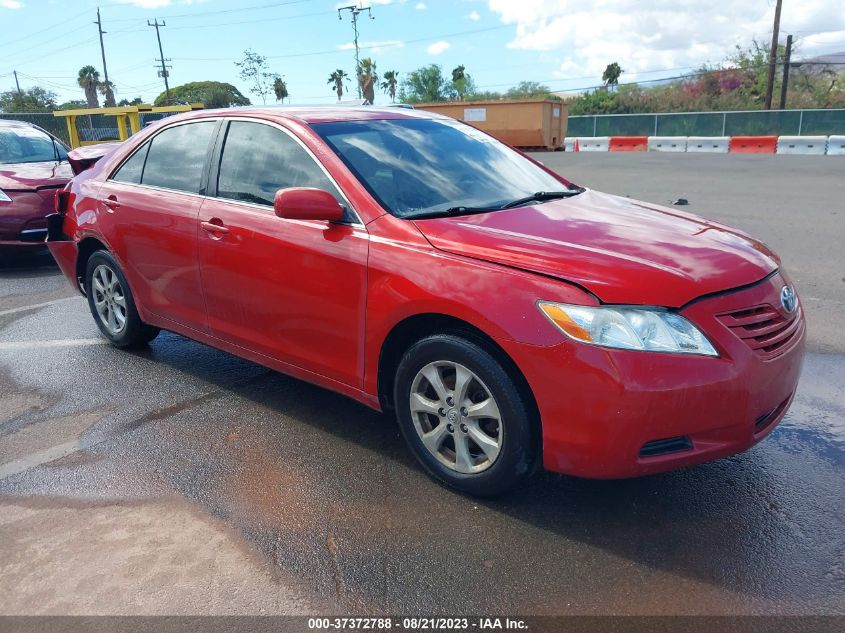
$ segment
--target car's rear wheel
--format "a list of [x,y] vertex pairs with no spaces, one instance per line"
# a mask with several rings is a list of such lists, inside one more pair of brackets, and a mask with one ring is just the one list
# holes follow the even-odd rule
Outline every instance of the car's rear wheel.
[[394,394],[397,416],[403,436],[414,454],[431,475],[454,488],[476,495],[498,495],[520,484],[531,472],[534,460],[533,447],[534,420],[513,380],[501,363],[477,343],[454,335],[434,335],[413,344],[400,361],[396,377]]
[[106,251],[100,250],[91,255],[87,263],[85,281],[85,286],[90,310],[102,334],[116,347],[124,348],[144,345],[156,337],[160,330],[145,323],[140,318],[130,288],[122,271],[114,258]]

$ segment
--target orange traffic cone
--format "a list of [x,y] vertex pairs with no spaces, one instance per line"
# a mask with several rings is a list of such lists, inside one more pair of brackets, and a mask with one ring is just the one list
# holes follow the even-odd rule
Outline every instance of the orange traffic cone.
[[578,138],[576,138],[573,151],[575,152],[579,152],[580,151],[579,142]]

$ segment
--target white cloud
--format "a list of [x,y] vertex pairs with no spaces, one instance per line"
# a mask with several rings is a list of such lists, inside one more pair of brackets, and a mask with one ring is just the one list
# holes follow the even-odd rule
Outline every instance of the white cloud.
[[20,9],[24,7],[24,4],[18,0],[0,0],[0,7],[13,10],[16,9]]
[[[387,49],[394,48],[400,48],[404,46],[404,42],[400,40],[384,40],[380,41],[359,41],[359,48],[363,51],[374,54]],[[345,51],[354,49],[354,42],[348,42],[337,46],[338,49]]]
[[441,40],[434,43],[428,46],[426,50],[429,54],[434,56],[439,55],[451,47],[449,43]]
[[[618,61],[626,72],[622,81],[653,78],[659,75],[642,75],[647,71],[695,68],[706,62],[716,63],[724,59],[737,45],[748,46],[753,38],[764,43],[770,39],[774,2],[738,2],[734,0],[650,0],[647,4],[637,0],[606,0],[587,4],[580,0],[487,0],[488,7],[505,23],[515,25],[515,35],[508,46],[515,49],[542,51],[555,56],[559,65],[556,75],[563,79],[590,78],[597,84],[607,63]],[[843,49],[841,35],[835,39],[821,36],[820,32],[845,31],[845,17],[840,0],[803,0],[784,4],[781,27],[782,41],[790,32],[800,36],[800,55]]]
[[418,2],[415,6],[415,9],[420,10],[424,10],[428,8],[426,3],[422,2]]
[[474,10],[465,16],[468,20],[474,21],[479,21],[481,17],[479,13]]

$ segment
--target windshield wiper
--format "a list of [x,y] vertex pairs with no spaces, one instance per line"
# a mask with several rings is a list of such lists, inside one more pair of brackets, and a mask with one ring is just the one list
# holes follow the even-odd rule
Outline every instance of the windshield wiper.
[[571,197],[579,194],[583,192],[584,188],[579,187],[571,190],[553,191],[540,191],[525,197],[514,200],[499,207],[501,209],[507,209],[522,206],[531,202],[543,201]]
[[421,213],[407,216],[410,220],[427,219],[455,215],[465,215],[481,213],[485,213],[502,209],[502,206],[473,207],[472,206],[455,206],[450,208],[434,211]]

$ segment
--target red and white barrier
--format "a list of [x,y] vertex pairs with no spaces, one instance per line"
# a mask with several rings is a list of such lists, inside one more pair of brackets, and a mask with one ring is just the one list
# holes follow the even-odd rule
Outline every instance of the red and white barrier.
[[687,153],[729,153],[730,137],[704,137],[690,136],[687,140]]
[[827,155],[845,155],[845,135],[831,135],[828,140]]
[[826,154],[828,138],[825,136],[779,136],[777,142],[777,148],[776,153],[781,154],[816,155],[822,155]]
[[611,136],[609,144],[609,151],[614,152],[643,152],[647,151],[648,141],[648,137],[644,136]]
[[686,152],[688,140],[685,136],[652,136],[648,137],[647,148],[648,152]]
[[729,153],[746,153],[759,154],[776,153],[778,136],[730,136]]

